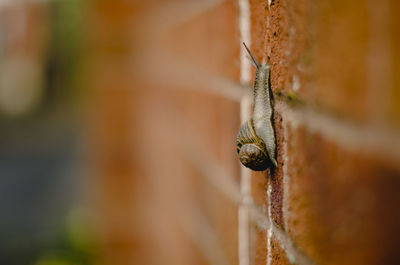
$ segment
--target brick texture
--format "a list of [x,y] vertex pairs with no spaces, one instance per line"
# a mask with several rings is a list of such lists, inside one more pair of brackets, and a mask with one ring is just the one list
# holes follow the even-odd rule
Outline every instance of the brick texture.
[[156,1],[152,3],[94,1],[89,16],[94,29],[88,37],[89,53],[86,58],[88,86],[91,92],[88,111],[91,165],[94,182],[98,188],[93,196],[97,206],[98,227],[101,232],[101,248],[98,258],[100,264],[238,264],[238,225],[237,221],[238,203],[231,197],[239,194],[239,168],[234,141],[239,125],[239,103],[207,92],[209,80],[206,75],[214,76],[231,83],[239,81],[239,47],[231,43],[238,43],[238,34],[236,24],[238,15],[237,4],[233,1],[212,2]]
[[[257,58],[267,60],[271,66],[271,83],[275,101],[284,106],[276,109],[274,120],[276,133],[279,167],[272,172],[264,172],[268,182],[263,192],[259,190],[256,194],[268,194],[265,200],[268,218],[282,231],[283,237],[273,233],[267,237],[268,264],[286,264],[290,263],[311,264],[398,264],[396,250],[399,218],[395,208],[399,197],[396,192],[400,185],[399,180],[398,154],[392,157],[391,146],[398,146],[399,137],[396,113],[398,97],[396,70],[398,65],[395,26],[398,20],[392,12],[398,4],[393,1],[384,1],[377,3],[370,1],[273,1],[251,1],[251,21],[252,47]],[[351,145],[351,137],[364,137],[367,133],[366,127],[379,132],[374,139],[366,139],[364,147],[361,141]],[[378,144],[387,133],[394,136],[383,146]],[[306,115],[307,111],[314,113],[307,121],[297,118]],[[339,133],[345,129],[349,131],[351,136]],[[298,110],[302,111],[296,117],[290,115]],[[315,116],[322,117],[318,122]]]
[[[91,94],[87,110],[90,162],[96,188],[94,195],[103,248],[98,258],[101,264],[237,264],[241,265],[332,264],[399,264],[397,250],[400,219],[397,209],[400,183],[399,152],[400,82],[398,74],[400,57],[399,19],[396,14],[399,4],[394,0],[319,1],[307,0],[174,1],[128,2],[122,0],[111,3],[104,1],[93,1],[88,17],[93,28],[87,38],[89,50],[85,58],[87,87]],[[276,134],[278,167],[264,172],[249,172],[240,168],[234,144],[241,116],[247,106],[239,103],[252,92],[242,76],[254,76],[254,67],[247,69],[240,52],[242,41],[248,42],[256,58],[271,65],[271,81],[275,111],[273,120]],[[238,211],[247,213],[238,217]]]
[[400,198],[396,188],[400,185],[400,168],[395,164],[391,164],[389,158],[366,153],[361,149],[357,152],[350,152],[343,147],[317,133],[311,133],[304,127],[296,128],[288,127],[291,141],[288,148],[290,184],[289,193],[288,224],[288,232],[297,244],[321,264],[395,264],[399,263],[396,247],[399,238],[392,236],[399,233],[398,225],[400,218],[397,209],[397,202]]
[[[88,179],[87,195],[97,241],[94,264],[231,265],[315,265],[347,264],[357,265],[400,264],[398,247],[400,243],[400,191],[400,24],[398,0],[225,0],[155,1],[97,0],[81,4],[85,11],[81,32],[83,47],[82,56],[76,56],[79,88],[83,90],[81,123],[84,128],[82,164]],[[23,79],[24,89],[46,90],[44,83],[54,70],[46,62],[56,51],[47,50],[48,39],[53,33],[45,25],[52,22],[53,4],[25,0],[17,2],[0,1],[0,64],[4,78],[0,80],[0,111],[5,115],[9,95],[13,95],[21,81],[8,74],[25,63],[38,71]],[[250,116],[252,88],[256,69],[244,57],[242,42],[246,42],[258,61],[270,63],[278,167],[261,172],[253,172],[240,166],[236,151],[235,140],[241,123]],[[47,86],[62,82],[56,76]],[[65,59],[57,55],[62,65]]]

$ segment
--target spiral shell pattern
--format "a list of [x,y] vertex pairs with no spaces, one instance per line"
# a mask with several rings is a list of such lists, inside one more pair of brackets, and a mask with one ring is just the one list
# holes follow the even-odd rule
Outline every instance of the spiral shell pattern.
[[242,125],[239,131],[238,135],[236,139],[237,151],[239,155],[240,160],[243,165],[253,170],[258,171],[262,171],[266,169],[270,166],[271,162],[267,154],[266,148],[265,144],[261,138],[257,136],[254,130],[253,120],[249,119],[247,122]]

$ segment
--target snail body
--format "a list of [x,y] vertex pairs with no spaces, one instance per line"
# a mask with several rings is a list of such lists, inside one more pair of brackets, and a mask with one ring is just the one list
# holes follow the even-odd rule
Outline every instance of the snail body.
[[277,163],[275,159],[275,151],[276,147],[275,142],[275,136],[272,121],[272,109],[269,82],[270,67],[267,63],[261,64],[257,62],[245,44],[243,43],[246,49],[251,57],[256,68],[256,74],[254,86],[254,105],[253,116],[241,126],[236,140],[237,150],[241,163],[245,166],[256,171],[261,171],[273,166],[277,167]]

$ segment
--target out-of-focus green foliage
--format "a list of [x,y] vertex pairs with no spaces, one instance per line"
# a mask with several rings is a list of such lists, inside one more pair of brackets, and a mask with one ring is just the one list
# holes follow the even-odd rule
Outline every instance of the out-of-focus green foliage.
[[51,2],[51,35],[48,52],[48,76],[48,88],[50,95],[50,100],[56,99],[57,102],[71,99],[76,100],[80,90],[78,84],[81,63],[84,31],[83,22],[84,1],[76,0],[59,0]]
[[43,253],[39,256],[34,265],[85,265],[92,264],[92,259],[96,249],[96,240],[94,231],[90,228],[91,227],[79,211],[72,211],[67,218],[65,226],[62,227],[59,238],[48,248],[43,250]]

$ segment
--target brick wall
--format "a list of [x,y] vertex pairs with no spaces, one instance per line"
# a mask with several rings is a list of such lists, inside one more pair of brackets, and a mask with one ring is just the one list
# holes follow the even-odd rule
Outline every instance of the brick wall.
[[[98,259],[100,264],[256,264],[398,264],[400,180],[400,139],[399,135],[400,107],[400,81],[399,77],[400,43],[399,20],[396,13],[400,5],[394,0],[319,1],[305,0],[160,1],[140,2],[98,0],[92,2],[88,16],[89,25],[86,79],[90,94],[87,112],[90,162],[94,184],[93,201],[97,211],[96,224],[101,235],[101,250]],[[254,72],[241,46],[242,41],[246,42],[260,61],[268,61],[271,66],[271,83],[274,94],[275,123],[279,167],[273,172],[255,173],[239,166],[234,143],[239,126],[251,113],[251,88]]]
[[[265,236],[267,254],[257,264],[392,264],[399,264],[397,247],[399,243],[399,214],[397,209],[400,171],[398,164],[400,157],[400,146],[398,110],[400,88],[397,71],[400,62],[397,55],[399,48],[398,20],[393,13],[400,7],[396,1],[272,1],[248,1],[250,26],[243,35],[250,34],[246,42],[251,42],[251,48],[259,59],[266,58],[271,65],[271,83],[275,98],[275,126],[277,133],[279,168],[273,173],[266,172],[267,185],[258,186],[253,190],[254,196],[264,195],[265,199],[258,202],[263,207],[270,224]],[[259,184],[261,176],[257,175],[251,181]]]
[[237,213],[240,200],[239,185],[239,167],[235,153],[234,141],[239,123],[240,108],[238,101],[244,90],[239,84],[239,45],[232,45],[239,42],[237,19],[239,10],[236,2],[206,1],[119,1],[95,1],[90,5],[88,17],[91,28],[87,35],[89,48],[86,54],[86,83],[89,90],[87,109],[88,154],[93,183],[92,201],[96,214],[95,223],[100,239],[99,264],[161,264],[165,265],[208,264],[230,265],[238,263],[238,250]]
[[[79,144],[84,155],[75,177],[87,180],[88,185],[83,188],[96,236],[95,264],[229,265],[316,264],[399,264],[400,225],[400,74],[400,35],[399,2],[395,0],[263,0],[155,0],[151,1],[103,0],[84,1],[63,9],[65,22],[80,12],[84,14],[79,34],[61,19],[55,24],[59,10],[52,0],[2,0],[0,4],[0,117],[7,130],[2,131],[5,154],[35,160],[37,156],[46,155],[42,168],[37,162],[13,165],[27,177],[22,181],[7,173],[6,179],[22,183],[33,195],[31,181],[47,187],[30,174],[48,176],[56,150],[67,150],[68,140],[58,147],[56,138],[31,128],[59,126],[63,136],[71,133],[66,116],[75,115],[85,131]],[[247,59],[241,42],[246,42],[258,60],[271,64],[271,82],[274,99],[274,123],[277,137],[278,169],[255,173],[240,166],[236,153],[235,138],[241,124],[251,116],[252,86],[255,70]],[[82,90],[75,97],[84,97],[78,110],[67,107],[62,115],[49,108],[46,113],[54,114],[54,121],[27,119],[27,126],[11,127],[5,119],[27,115],[38,111],[49,95],[62,98],[76,90]],[[30,207],[22,223],[27,226],[32,222],[45,232],[48,209],[46,202],[61,211],[62,206],[53,194],[64,194],[48,187],[49,197],[34,194],[32,199],[45,214],[37,220],[39,212]],[[7,242],[17,237],[4,225],[7,234],[0,247],[0,259],[12,248],[16,257],[31,250],[30,242],[21,228],[21,241]],[[63,34],[79,39],[84,45],[82,54],[75,51],[73,41]],[[25,211],[16,204],[10,203],[10,210]],[[51,92],[63,87],[67,93]],[[3,154],[2,164],[11,166]],[[36,237],[47,240],[44,232]],[[18,219],[3,219],[4,224]],[[11,195],[15,192],[3,187]],[[4,209],[4,216],[12,216]]]

